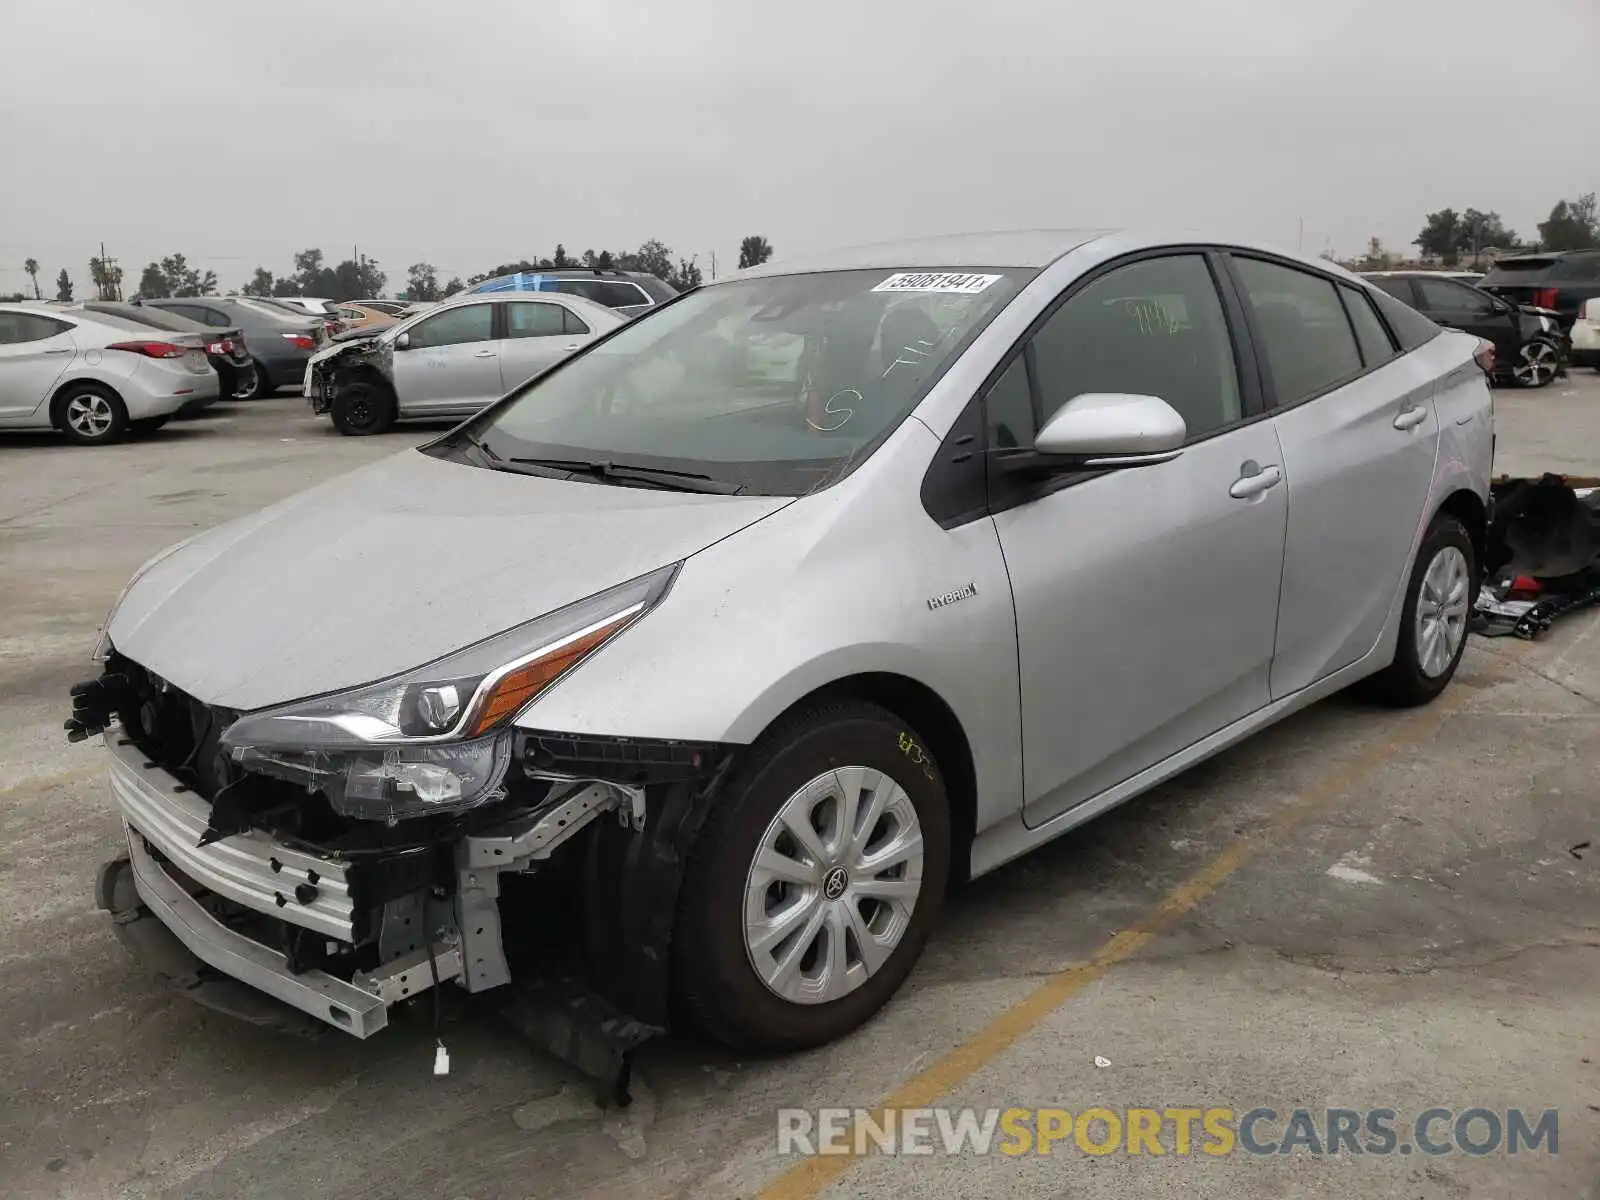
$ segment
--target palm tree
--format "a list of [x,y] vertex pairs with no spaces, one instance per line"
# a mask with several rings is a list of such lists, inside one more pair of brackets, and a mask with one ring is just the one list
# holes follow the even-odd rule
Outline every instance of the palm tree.
[[764,236],[753,235],[742,238],[738,264],[741,269],[761,265],[770,259],[774,249]]
[[25,260],[24,269],[30,277],[35,294],[36,301],[42,298],[37,279],[40,265],[36,259],[30,257]]

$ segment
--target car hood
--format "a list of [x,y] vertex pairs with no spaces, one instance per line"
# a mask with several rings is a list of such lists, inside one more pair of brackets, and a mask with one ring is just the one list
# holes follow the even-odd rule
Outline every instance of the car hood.
[[612,586],[687,557],[793,502],[788,497],[728,497],[586,483],[480,469],[409,450],[198,536],[153,562],[130,586],[106,629],[115,649],[205,703],[247,711],[370,682],[407,670]]

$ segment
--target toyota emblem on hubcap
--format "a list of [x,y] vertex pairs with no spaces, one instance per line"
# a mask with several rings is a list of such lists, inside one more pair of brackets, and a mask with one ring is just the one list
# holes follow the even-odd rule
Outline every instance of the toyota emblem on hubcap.
[[842,867],[836,867],[827,873],[823,882],[823,895],[830,901],[839,899],[845,892],[848,881],[847,871]]

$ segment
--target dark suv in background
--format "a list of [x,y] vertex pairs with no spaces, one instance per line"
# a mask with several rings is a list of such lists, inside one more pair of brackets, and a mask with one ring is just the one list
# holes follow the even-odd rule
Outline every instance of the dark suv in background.
[[626,317],[634,317],[677,296],[678,292],[663,280],[649,273],[581,268],[567,268],[530,272],[521,272],[490,279],[468,289],[469,293],[508,291],[550,291],[579,296],[614,310]]
[[1480,283],[1483,289],[1506,300],[1551,310],[1558,314],[1562,330],[1568,332],[1578,317],[1584,301],[1600,296],[1600,249],[1518,255],[1499,259]]
[[1368,272],[1363,278],[1443,326],[1460,329],[1489,341],[1495,346],[1495,379],[1528,387],[1545,387],[1564,371],[1566,340],[1557,317],[1494,295],[1442,273],[1423,271]]

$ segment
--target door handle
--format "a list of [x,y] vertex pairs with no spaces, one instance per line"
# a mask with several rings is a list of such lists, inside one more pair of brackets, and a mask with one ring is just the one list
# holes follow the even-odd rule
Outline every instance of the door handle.
[[481,358],[491,358],[496,356],[495,352],[491,350],[482,350],[475,353],[474,357]]
[[562,347],[563,352],[574,352],[581,348],[581,344],[575,343]]
[[1421,424],[1427,419],[1428,411],[1424,405],[1403,410],[1394,418],[1393,425],[1395,429],[1404,431],[1412,429]]
[[72,353],[71,349],[65,348],[52,348],[41,352],[46,355],[60,355]]
[[1282,471],[1277,465],[1260,468],[1256,473],[1243,475],[1229,487],[1229,495],[1238,499],[1248,499],[1266,492],[1280,483],[1282,479]]

